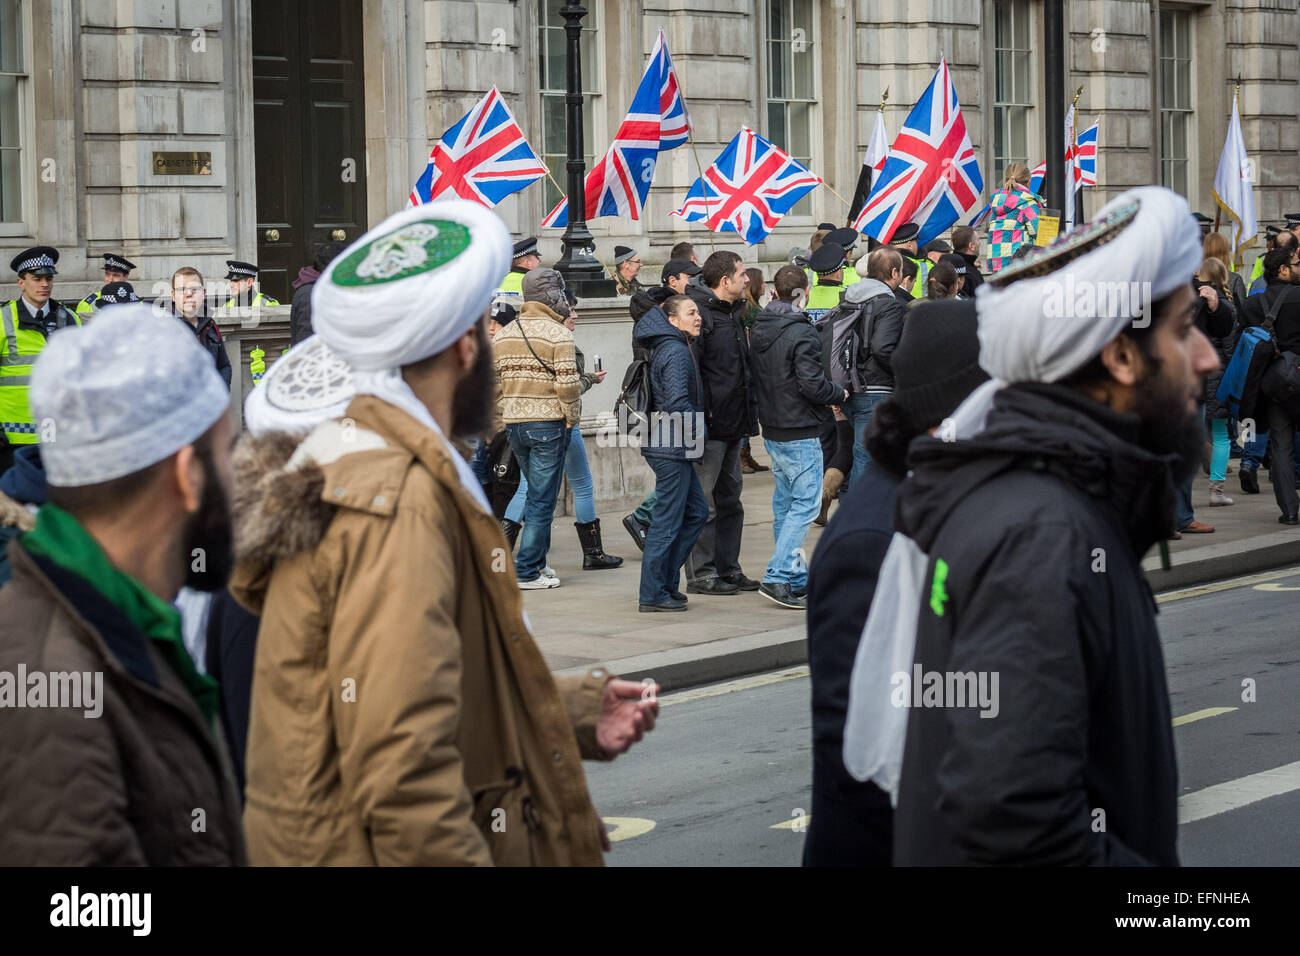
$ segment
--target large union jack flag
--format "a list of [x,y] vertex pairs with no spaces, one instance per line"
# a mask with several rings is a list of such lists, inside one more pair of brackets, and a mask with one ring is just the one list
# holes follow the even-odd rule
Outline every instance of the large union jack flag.
[[854,224],[859,231],[887,243],[899,226],[912,221],[921,228],[916,241],[922,245],[943,233],[961,214],[975,205],[983,188],[983,181],[946,61],[942,60],[931,82],[911,111],[894,142],[864,206]]
[[545,174],[547,169],[529,146],[521,130],[497,89],[493,87],[467,114],[445,132],[434,145],[426,168],[410,194],[410,206],[426,203],[446,193],[477,201],[490,208],[509,195],[524,188]]
[[789,155],[748,128],[743,128],[690,189],[682,207],[671,214],[687,221],[703,221],[715,232],[732,231],[738,233],[751,245],[761,242],[800,199],[823,181]]
[[[628,112],[607,152],[588,173],[585,180],[586,219],[620,215],[639,220],[649,191],[659,153],[686,144],[691,128],[689,118],[662,27]],[[567,197],[542,220],[541,226],[561,228],[567,225]]]

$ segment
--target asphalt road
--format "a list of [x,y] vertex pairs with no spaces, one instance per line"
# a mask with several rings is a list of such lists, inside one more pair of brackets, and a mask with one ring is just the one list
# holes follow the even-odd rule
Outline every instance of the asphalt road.
[[[1300,864],[1300,681],[1300,571],[1299,567],[1175,593],[1161,598],[1160,624],[1175,721],[1180,793],[1179,857],[1184,865],[1275,866]],[[625,866],[716,865],[798,866],[804,837],[793,823],[810,805],[810,684],[803,667],[664,696],[658,729],[612,765],[586,765],[593,795],[615,842],[607,863]]]

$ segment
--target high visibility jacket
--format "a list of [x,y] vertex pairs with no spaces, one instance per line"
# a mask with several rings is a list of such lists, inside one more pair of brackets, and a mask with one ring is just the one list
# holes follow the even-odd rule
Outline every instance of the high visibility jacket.
[[932,264],[928,257],[915,258],[902,252],[903,257],[908,259],[917,264],[918,272],[911,291],[911,295],[915,299],[923,298],[926,293],[926,285],[930,268]]
[[498,291],[505,293],[511,293],[522,297],[522,281],[525,273],[512,269],[501,282]]
[[1263,274],[1264,266],[1263,260],[1265,255],[1261,254],[1254,261],[1247,285],[1254,283],[1256,279],[1260,278]]
[[[841,284],[845,289],[861,280],[862,277],[858,274],[853,266],[849,265],[844,265],[842,272],[842,277]],[[803,269],[809,280],[810,287],[815,287],[819,277],[809,268]]]
[[84,318],[93,315],[97,310],[99,306],[99,301],[102,297],[102,291],[97,290],[89,294],[78,303],[75,310],[75,314]]
[[806,313],[811,321],[815,322],[832,309],[839,304],[846,287],[840,283],[819,283],[812,286],[802,311]]
[[[46,335],[42,331],[21,327],[17,299],[0,306],[4,335],[3,352],[0,356],[0,428],[9,444],[13,445],[38,443],[40,437],[30,411],[28,393],[31,370],[35,361],[47,343]],[[59,328],[82,324],[82,319],[59,304],[52,302]]]
[[[268,307],[281,305],[278,301],[273,298],[258,292],[254,298],[250,302],[248,307],[264,306]],[[224,306],[228,309],[239,307],[238,296],[230,298]]]

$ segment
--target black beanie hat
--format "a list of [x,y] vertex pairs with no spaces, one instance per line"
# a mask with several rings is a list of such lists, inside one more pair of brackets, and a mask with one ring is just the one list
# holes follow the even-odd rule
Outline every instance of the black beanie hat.
[[979,345],[975,304],[970,300],[921,301],[909,311],[900,340],[893,354],[891,364],[895,380],[893,398],[915,428],[928,429],[937,426],[954,411],[971,392],[990,377],[979,365]]

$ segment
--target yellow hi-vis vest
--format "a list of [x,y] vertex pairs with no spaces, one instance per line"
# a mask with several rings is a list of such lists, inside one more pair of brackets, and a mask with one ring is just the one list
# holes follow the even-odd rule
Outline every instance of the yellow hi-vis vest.
[[[40,437],[30,411],[28,393],[31,370],[36,359],[46,346],[47,338],[41,331],[19,327],[18,300],[13,300],[0,307],[0,315],[3,319],[4,339],[3,352],[0,356],[0,429],[10,445],[37,444]],[[82,325],[82,318],[64,309],[77,325]]]
[[927,290],[928,273],[933,264],[926,255],[916,259],[906,253],[901,254],[917,264],[917,274],[911,292],[912,298],[917,299],[924,298]]
[[815,284],[810,290],[803,309],[811,321],[815,322],[828,312],[839,304],[846,287],[842,283],[834,284]]
[[[248,307],[267,306],[265,307],[280,306],[279,302],[273,298],[258,292],[251,301]],[[231,297],[224,306],[228,309],[233,309],[238,307],[237,297]]]
[[102,297],[102,291],[96,291],[91,293],[81,300],[76,306],[75,313],[83,318],[91,316],[97,311],[99,301]]
[[504,293],[511,293],[522,297],[522,281],[525,273],[516,272],[512,269],[505,277],[500,284],[497,291]]

